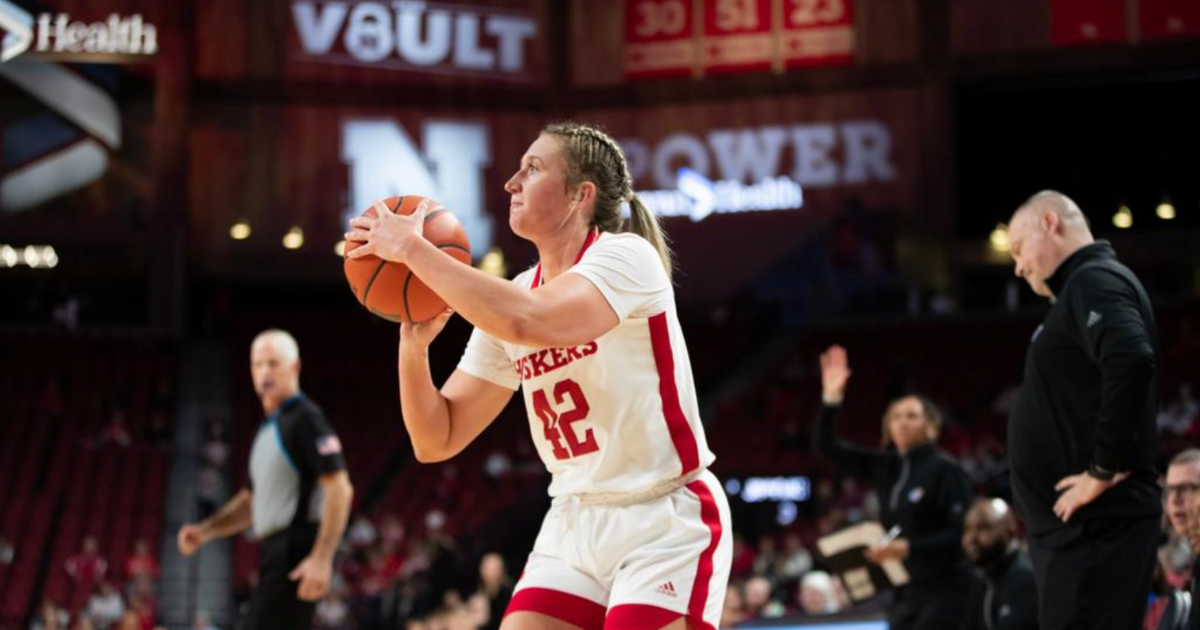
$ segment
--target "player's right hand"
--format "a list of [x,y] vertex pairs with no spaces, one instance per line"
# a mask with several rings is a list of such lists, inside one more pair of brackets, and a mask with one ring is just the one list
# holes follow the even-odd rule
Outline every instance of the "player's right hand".
[[183,525],[180,529],[177,536],[177,543],[180,551],[183,556],[188,557],[192,556],[197,550],[207,542],[207,538],[199,525],[189,523]]
[[821,374],[822,378],[823,398],[827,401],[840,401],[843,397],[847,381],[852,373],[848,365],[848,356],[846,351],[842,346],[833,345],[820,355]]
[[447,308],[433,318],[424,322],[414,323],[401,323],[400,340],[401,346],[409,345],[417,349],[423,350],[427,348],[444,328],[449,319],[454,313],[453,309]]

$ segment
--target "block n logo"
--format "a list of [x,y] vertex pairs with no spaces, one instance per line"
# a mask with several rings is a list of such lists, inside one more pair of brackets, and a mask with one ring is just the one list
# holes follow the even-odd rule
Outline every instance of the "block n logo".
[[362,212],[375,200],[396,195],[418,195],[432,197],[450,209],[461,222],[470,241],[473,254],[480,257],[492,244],[493,220],[484,207],[484,170],[492,162],[487,124],[431,119],[422,124],[422,142],[419,146],[396,120],[388,118],[349,118],[343,120],[341,132],[341,158],[350,168],[350,204],[343,224]]

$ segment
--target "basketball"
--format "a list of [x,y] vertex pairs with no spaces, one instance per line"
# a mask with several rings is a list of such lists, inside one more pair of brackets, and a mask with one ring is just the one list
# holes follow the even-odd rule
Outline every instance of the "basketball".
[[[344,258],[344,273],[355,298],[371,312],[390,321],[412,323],[430,320],[446,308],[446,303],[403,264],[385,261],[373,254],[358,259]],[[423,231],[425,238],[457,261],[469,265],[471,261],[469,242],[459,220],[447,209],[435,201],[426,216]],[[410,195],[385,199],[384,203],[392,212],[407,215],[413,213],[424,197]],[[362,244],[355,242],[346,242],[345,255]],[[362,216],[373,217],[378,216],[373,204]]]

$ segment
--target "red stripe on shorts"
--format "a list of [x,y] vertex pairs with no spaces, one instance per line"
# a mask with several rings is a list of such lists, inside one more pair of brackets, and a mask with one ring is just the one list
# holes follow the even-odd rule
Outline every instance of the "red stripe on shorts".
[[692,589],[688,610],[689,619],[696,630],[714,630],[713,625],[705,622],[704,613],[708,598],[710,583],[713,573],[713,557],[723,532],[717,503],[709,489],[702,481],[697,480],[685,486],[699,497],[701,508],[701,519],[711,532],[710,543],[700,557],[698,564],[697,573]]
[[681,613],[650,605],[640,604],[624,604],[613,607],[610,611],[605,623],[605,630],[658,630],[681,617]]
[[588,630],[602,630],[605,622],[606,608],[602,605],[576,595],[550,589],[530,587],[521,589],[514,595],[505,612],[505,616],[516,612],[525,611],[543,614]]
[[664,416],[671,439],[683,465],[681,475],[686,475],[699,468],[699,456],[697,442],[680,404],[679,396],[675,381],[675,367],[668,325],[667,314],[663,312],[649,318],[650,334],[654,357],[659,377],[659,387]]

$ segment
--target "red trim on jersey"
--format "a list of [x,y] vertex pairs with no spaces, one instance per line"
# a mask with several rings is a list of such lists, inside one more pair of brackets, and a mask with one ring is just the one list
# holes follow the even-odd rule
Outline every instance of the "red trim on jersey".
[[701,519],[711,532],[710,544],[701,555],[698,563],[697,574],[692,588],[688,611],[689,619],[696,630],[715,630],[713,626],[704,620],[704,612],[707,602],[713,570],[713,556],[723,533],[718,506],[710,490],[703,481],[698,480],[686,485],[688,489],[698,496],[701,506]]
[[543,614],[588,630],[602,630],[605,624],[605,607],[598,603],[572,594],[545,588],[530,587],[521,589],[515,593],[505,612],[505,616],[515,612],[525,611]]
[[[592,229],[588,234],[582,247],[573,264],[578,264],[587,250],[599,237],[600,233],[598,229]],[[536,268],[534,277],[532,283],[531,288],[541,287],[542,271],[541,263],[539,262]]]
[[656,606],[641,604],[622,604],[614,607],[610,610],[604,626],[605,630],[658,630],[684,615],[680,613]]
[[681,475],[686,475],[699,468],[700,460],[696,438],[681,407],[674,376],[675,372],[674,357],[671,347],[667,316],[664,311],[649,318],[650,334],[654,357],[659,377],[659,389],[663,407],[663,412],[671,439],[679,456],[682,466]]

